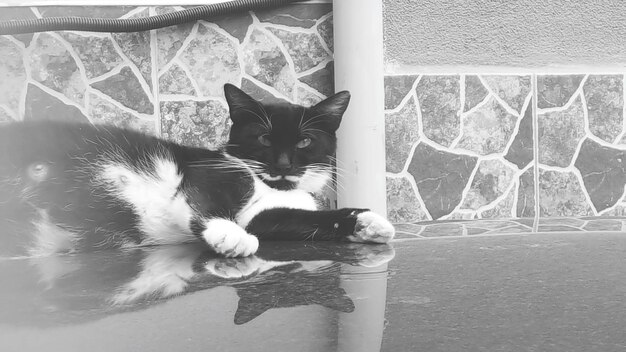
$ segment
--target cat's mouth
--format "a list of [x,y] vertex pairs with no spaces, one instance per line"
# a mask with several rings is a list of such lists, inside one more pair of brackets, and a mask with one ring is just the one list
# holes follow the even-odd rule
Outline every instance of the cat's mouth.
[[291,175],[272,175],[268,173],[260,173],[259,175],[263,182],[269,186],[275,189],[282,190],[290,190],[296,188],[300,180],[301,176]]
[[292,175],[271,175],[268,173],[260,173],[260,175],[264,181],[282,181],[297,182],[300,178],[300,176]]

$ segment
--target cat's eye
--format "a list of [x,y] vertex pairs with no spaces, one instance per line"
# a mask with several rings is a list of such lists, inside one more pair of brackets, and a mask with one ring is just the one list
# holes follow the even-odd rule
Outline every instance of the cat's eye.
[[258,141],[264,146],[268,147],[271,146],[271,142],[267,137],[267,135],[262,135],[258,137]]
[[310,145],[311,141],[311,139],[309,138],[305,138],[301,140],[296,144],[297,148],[301,149],[306,147]]

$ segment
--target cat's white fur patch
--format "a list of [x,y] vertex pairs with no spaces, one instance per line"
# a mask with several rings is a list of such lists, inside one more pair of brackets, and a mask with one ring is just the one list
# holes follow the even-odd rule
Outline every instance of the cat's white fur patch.
[[317,203],[311,194],[306,191],[301,189],[287,190],[278,190],[270,187],[256,177],[254,177],[254,193],[247,203],[237,215],[236,220],[237,224],[243,228],[245,228],[255,216],[265,210],[275,208],[286,208],[308,210],[317,210]]
[[70,251],[74,249],[77,238],[77,234],[53,224],[46,211],[40,209],[39,214],[39,218],[33,222],[34,228],[34,243],[33,247],[29,249],[29,256],[45,256],[61,252]]
[[304,174],[296,180],[294,180],[297,184],[297,188],[304,191],[314,193],[318,193],[323,190],[323,189],[330,180],[330,173],[325,171],[316,171],[306,170]]
[[139,218],[139,229],[148,236],[143,244],[167,244],[189,242],[195,239],[190,229],[189,225],[193,215],[193,211],[187,202],[185,195],[178,190],[182,177],[178,172],[176,164],[170,159],[162,157],[151,157],[152,170],[144,172],[138,172],[123,163],[111,163],[103,165],[99,176],[112,193],[132,206]]
[[390,241],[395,235],[395,229],[391,223],[383,217],[371,211],[367,211],[357,215],[357,219],[355,227],[354,234],[348,237],[348,239],[354,242],[363,242],[386,243]]
[[216,218],[205,221],[205,229],[202,233],[204,240],[218,253],[230,257],[249,256],[257,251],[259,244],[258,238],[248,233],[241,227],[232,221],[225,219]]

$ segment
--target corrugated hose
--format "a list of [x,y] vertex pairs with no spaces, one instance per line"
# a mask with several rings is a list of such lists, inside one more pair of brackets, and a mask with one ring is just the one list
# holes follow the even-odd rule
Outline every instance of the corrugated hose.
[[180,11],[148,17],[125,19],[98,18],[80,17],[53,17],[33,19],[23,19],[4,21],[0,21],[0,35],[6,35],[52,31],[62,31],[67,30],[93,32],[135,32],[151,30],[204,19],[204,20],[245,11],[265,9],[302,1],[304,0],[237,0],[196,7]]

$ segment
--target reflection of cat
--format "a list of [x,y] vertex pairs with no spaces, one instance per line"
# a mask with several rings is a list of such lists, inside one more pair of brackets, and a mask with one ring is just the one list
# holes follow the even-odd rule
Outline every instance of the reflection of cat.
[[23,325],[49,326],[71,324],[98,319],[116,313],[141,309],[163,302],[174,296],[222,286],[234,287],[240,299],[234,319],[236,324],[244,324],[272,308],[318,304],[338,311],[349,312],[354,308],[352,301],[339,286],[339,263],[370,266],[378,266],[392,259],[395,253],[389,245],[379,245],[283,242],[261,247],[257,255],[241,258],[226,258],[194,244],[133,249],[121,251],[104,251],[18,260],[5,260],[0,263],[0,281],[8,283],[0,287],[0,309],[3,313],[0,322]]
[[202,239],[215,251],[229,257],[251,255],[258,249],[258,239],[307,240],[341,240],[385,243],[394,236],[394,229],[384,218],[365,209],[345,209],[320,211],[312,194],[320,192],[331,178],[336,144],[335,134],[350,98],[348,92],[341,92],[310,108],[289,104],[269,105],[260,103],[232,85],[225,85],[225,94],[233,123],[228,144],[222,152],[186,147],[150,136],[108,126],[75,125],[40,121],[9,124],[0,129],[0,215],[16,206],[37,215],[35,236],[3,236],[0,255],[40,255],[83,248],[124,247],[143,245],[182,243]]

